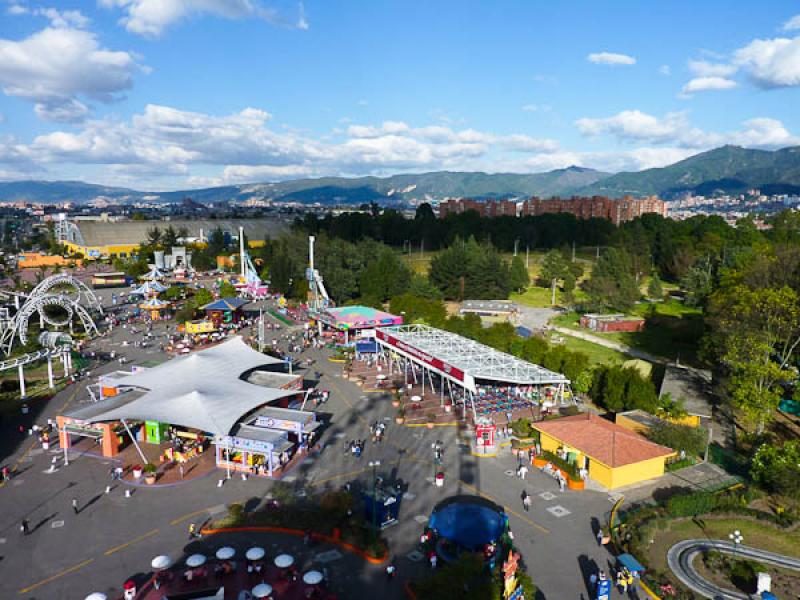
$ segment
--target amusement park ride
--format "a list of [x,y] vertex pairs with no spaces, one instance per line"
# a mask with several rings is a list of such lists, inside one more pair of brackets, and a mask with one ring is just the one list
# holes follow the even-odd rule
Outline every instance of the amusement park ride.
[[[87,335],[97,334],[98,330],[90,312],[94,310],[102,315],[103,310],[96,296],[83,282],[67,274],[57,274],[44,279],[28,294],[0,290],[0,295],[13,299],[14,315],[10,316],[10,308],[5,310],[5,318],[0,319],[0,350],[7,358],[0,362],[0,372],[18,368],[21,398],[26,398],[24,367],[43,359],[47,359],[49,387],[54,387],[52,358],[59,357],[64,367],[64,377],[68,376],[71,365],[72,335],[76,319]],[[37,338],[41,349],[11,357],[15,342],[25,346],[29,339],[29,320],[38,316],[41,332]],[[57,329],[68,326],[70,333],[44,330],[46,325]]]
[[245,248],[245,244],[243,227],[239,227],[240,262],[240,273],[233,284],[234,286],[241,295],[254,299],[260,299],[266,297],[268,292],[268,287],[260,278],[256,269],[248,253]]

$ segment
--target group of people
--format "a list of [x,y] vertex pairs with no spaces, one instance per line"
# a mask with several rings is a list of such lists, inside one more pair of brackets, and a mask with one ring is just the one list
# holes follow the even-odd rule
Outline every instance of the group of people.
[[373,442],[377,444],[381,443],[385,434],[386,424],[380,421],[376,421],[370,428]]
[[365,446],[365,442],[362,438],[358,440],[350,440],[346,445],[347,449],[354,458],[360,458],[363,452]]

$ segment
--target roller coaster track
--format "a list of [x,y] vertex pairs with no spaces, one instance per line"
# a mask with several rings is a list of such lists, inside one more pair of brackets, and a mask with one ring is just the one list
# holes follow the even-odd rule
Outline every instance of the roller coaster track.
[[62,348],[52,348],[48,349],[44,349],[34,352],[29,353],[13,358],[1,361],[0,362],[0,372],[17,368],[22,365],[29,364],[48,357],[49,356],[58,356],[66,351]]
[[692,539],[682,541],[672,546],[667,553],[668,566],[684,585],[700,596],[714,600],[720,599],[749,600],[757,596],[722,588],[701,577],[693,565],[694,559],[701,553],[713,550],[727,554],[735,554],[736,558],[746,559],[787,569],[800,571],[800,559],[782,555],[743,545],[734,546],[732,542],[720,540]]

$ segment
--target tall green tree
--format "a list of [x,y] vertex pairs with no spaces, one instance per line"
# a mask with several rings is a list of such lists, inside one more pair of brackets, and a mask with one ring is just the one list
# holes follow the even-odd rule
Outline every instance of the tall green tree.
[[569,273],[567,262],[560,251],[556,250],[551,250],[543,258],[539,273],[539,279],[551,288],[551,305],[555,305],[556,290],[560,281]]
[[361,296],[373,303],[383,303],[393,296],[401,294],[407,290],[411,281],[411,271],[395,252],[387,247],[382,247],[375,258],[368,262],[361,272],[359,280]]
[[509,270],[509,282],[512,289],[520,293],[524,291],[530,283],[530,276],[523,260],[520,256],[514,256],[512,259]]
[[664,292],[661,280],[657,272],[653,272],[650,278],[647,289],[648,297],[653,300],[662,300],[664,296]]
[[716,356],[728,373],[726,390],[729,399],[760,432],[773,417],[782,393],[782,384],[796,379],[795,361],[800,338],[800,303],[797,292],[789,287],[760,289],[751,289],[742,284],[720,289],[710,298],[708,320],[711,327],[709,345],[715,349]]
[[588,303],[590,310],[605,311],[629,311],[641,295],[634,274],[634,268],[629,255],[625,250],[609,247],[597,262],[590,278],[582,285],[589,299]]

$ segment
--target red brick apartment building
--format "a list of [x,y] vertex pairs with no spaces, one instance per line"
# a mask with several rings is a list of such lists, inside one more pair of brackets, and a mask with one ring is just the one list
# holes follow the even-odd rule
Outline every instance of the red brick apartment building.
[[444,218],[449,214],[460,214],[471,210],[477,212],[484,217],[510,216],[514,217],[518,216],[516,202],[505,200],[498,200],[480,201],[469,199],[455,199],[442,202],[439,206],[439,214],[440,218]]
[[[654,196],[639,198],[627,196],[617,200],[601,196],[591,197],[574,197],[567,199],[556,197],[548,199],[533,198],[523,201],[520,216],[533,216],[564,212],[574,214],[578,219],[605,218],[617,225],[647,213],[655,213],[667,217],[667,207],[665,202]],[[442,219],[448,214],[459,214],[472,209],[484,217],[505,216],[517,216],[516,202],[504,200],[483,202],[469,199],[458,199],[442,202],[439,207],[439,214]]]

